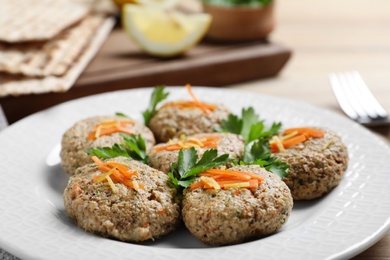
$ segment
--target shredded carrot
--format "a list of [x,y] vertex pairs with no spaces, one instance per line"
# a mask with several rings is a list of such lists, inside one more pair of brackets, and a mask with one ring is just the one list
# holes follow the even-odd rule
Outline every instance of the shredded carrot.
[[[288,148],[294,146],[307,140],[307,137],[303,134],[292,137],[293,138],[287,139],[282,142],[283,148]],[[276,151],[280,151],[279,147],[274,143],[271,143],[271,152]]]
[[169,102],[163,105],[162,107],[177,107],[181,109],[192,108],[198,108],[207,113],[216,109],[216,107],[218,106],[204,103],[200,103],[192,101],[172,101],[174,102]]
[[245,188],[249,187],[250,183],[249,185],[249,182],[237,182],[235,183],[228,183],[223,185],[223,188],[227,189],[232,188]]
[[116,180],[114,181],[119,182],[125,184],[126,180],[124,176],[118,171],[117,170],[116,168],[110,168],[112,169],[112,173],[111,175],[113,180]]
[[190,185],[190,190],[193,190],[204,186],[204,184],[205,184],[203,180],[200,179],[199,181],[195,182]]
[[258,188],[260,183],[258,179],[258,181],[252,179],[250,180],[249,181],[249,186],[246,188]]
[[183,140],[176,141],[176,142],[172,141],[169,143],[165,145],[161,145],[154,148],[156,152],[159,152],[164,150],[168,151],[172,151],[184,149],[188,149],[193,147],[196,148],[217,148],[220,137],[218,136],[204,136],[206,137],[194,138],[190,138],[186,140],[184,137]]
[[121,183],[130,188],[137,190],[144,187],[144,185],[139,183],[133,179],[138,173],[134,171],[131,171],[127,165],[112,161],[103,162],[97,156],[92,156],[92,160],[98,165],[99,169],[103,174],[94,176],[93,181],[96,182],[107,181],[115,194],[116,190],[114,183]]
[[78,193],[79,194],[83,193],[82,192],[82,190],[79,184],[75,183],[74,185],[73,183],[72,189],[73,191]]
[[112,179],[108,176],[106,176],[106,179],[109,185],[113,192],[113,193],[117,193],[117,189]]
[[158,209],[157,214],[161,214],[160,215],[165,213],[166,212],[166,208],[164,208],[159,210]]
[[[280,137],[280,140],[284,140],[289,139],[297,135],[298,135],[298,131],[292,131],[294,132],[284,134],[284,135]],[[275,139],[277,136],[274,136]]]
[[216,180],[211,177],[209,177],[201,176],[200,178],[205,184],[206,188],[212,188],[216,190],[222,189],[221,188],[219,184]]
[[[208,174],[209,177],[216,175],[223,175],[220,177],[230,178],[234,178],[242,180],[247,180],[251,179],[251,177],[245,173],[237,171],[221,170],[215,169],[211,169],[204,172],[204,173]],[[199,174],[199,176],[202,176],[202,174]]]
[[92,156],[91,159],[99,166],[100,170],[100,171],[104,172],[107,172],[111,170],[111,169],[104,164],[97,156]]
[[181,109],[190,108],[198,108],[202,110],[202,111],[206,113],[210,113],[211,111],[215,110],[217,106],[215,105],[208,104],[200,101],[199,100],[194,94],[191,88],[191,85],[187,83],[186,88],[187,90],[191,97],[192,97],[193,101],[176,101],[167,103],[162,107],[168,107],[173,106],[177,107]]
[[302,135],[298,135],[289,139],[283,141],[282,143],[285,148],[288,148],[294,146],[307,140],[307,138],[303,133]]
[[76,183],[74,184],[73,184],[72,188],[73,190],[80,189],[80,185]]
[[[203,110],[203,111],[207,113],[211,112],[210,107],[210,106],[198,100],[192,91],[191,86],[190,84],[186,84],[186,88],[189,93],[193,99],[195,103],[197,103],[199,108]],[[213,110],[216,108],[214,107],[215,108],[211,110]]]
[[134,188],[137,192],[141,187],[142,186],[143,188],[143,185],[141,185],[137,182],[139,181],[133,180],[132,183],[133,190]]
[[189,189],[193,190],[198,188],[211,189],[220,189],[220,188],[224,189],[235,188],[248,188],[250,189],[259,187],[259,185],[264,178],[253,173],[247,172],[236,171],[216,169],[210,169],[198,174],[200,176],[200,180],[191,184]]
[[276,136],[273,137],[270,142],[271,151],[272,153],[284,151],[284,149],[297,145],[304,142],[310,138],[321,138],[326,134],[322,131],[318,129],[310,128],[289,128],[284,131],[282,136],[279,138]]
[[199,103],[200,102],[196,97],[192,91],[191,86],[190,84],[186,84],[186,88],[189,93],[193,99],[194,101]]
[[333,140],[329,140],[322,148],[321,151],[324,151],[329,148],[329,147],[333,142]]
[[100,137],[105,135],[109,135],[117,132],[121,132],[129,134],[133,133],[127,128],[127,125],[136,123],[133,120],[127,119],[119,120],[110,120],[102,121],[95,125],[93,131],[88,135],[87,139],[90,140],[94,140]]
[[254,180],[257,180],[261,182],[263,179],[264,178],[256,174],[249,172],[247,172],[245,173],[251,177],[251,180],[248,181]]
[[111,175],[113,171],[113,169],[110,170],[102,175],[94,176],[93,181],[96,182],[100,182],[105,180],[107,176]]
[[325,133],[322,131],[318,129],[311,128],[307,128],[303,127],[305,128],[292,128],[286,129],[283,133],[283,135],[286,135],[296,131],[299,134],[306,134],[310,137],[317,138],[321,138],[323,137]]
[[172,151],[177,150],[179,150],[183,148],[182,146],[178,145],[168,145],[170,146],[162,147],[157,147],[154,149],[158,152],[162,150]]
[[271,152],[277,151],[282,152],[285,150],[284,145],[283,147],[282,140],[277,136],[273,136],[270,142],[271,150]]
[[105,163],[110,167],[116,168],[123,176],[127,178],[131,178],[133,176],[137,175],[137,172],[133,171],[130,171],[130,170],[127,165],[121,164],[117,162],[109,161]]

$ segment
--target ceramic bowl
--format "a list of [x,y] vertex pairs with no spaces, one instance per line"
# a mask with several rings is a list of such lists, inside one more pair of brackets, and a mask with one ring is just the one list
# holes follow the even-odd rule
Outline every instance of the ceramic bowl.
[[203,3],[203,11],[212,15],[213,21],[207,34],[207,38],[215,40],[228,41],[241,41],[263,39],[267,37],[275,27],[274,8],[274,2],[266,6],[256,7],[233,7],[221,6]]

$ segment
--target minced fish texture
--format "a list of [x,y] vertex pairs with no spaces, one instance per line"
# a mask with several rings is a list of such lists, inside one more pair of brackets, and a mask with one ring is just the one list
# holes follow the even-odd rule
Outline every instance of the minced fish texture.
[[[104,147],[111,147],[115,144],[122,144],[122,136],[119,132],[108,135],[103,135],[94,140],[89,140],[88,135],[93,131],[96,124],[106,120],[123,120],[125,117],[113,116],[96,116],[90,118],[84,119],[77,122],[63,134],[61,145],[61,150],[60,154],[61,160],[61,165],[65,172],[69,174],[74,174],[77,168],[86,164],[91,163],[91,156],[86,153],[85,151],[91,148]],[[151,149],[155,143],[155,138],[149,128],[140,123],[134,122],[134,124],[128,124],[126,128],[136,135],[141,134],[146,143],[147,149]]]
[[166,142],[176,137],[179,138],[182,134],[187,136],[202,133],[208,133],[215,132],[216,127],[220,126],[222,120],[227,118],[230,112],[225,106],[218,105],[215,110],[209,112],[205,112],[198,108],[191,108],[183,109],[173,106],[169,106],[160,108],[150,121],[149,126],[156,138],[158,142]]
[[193,190],[185,189],[184,193],[182,214],[185,225],[193,235],[206,244],[211,245],[225,245],[236,244],[251,239],[259,238],[274,233],[285,224],[291,213],[293,205],[292,197],[289,189],[283,181],[276,175],[257,165],[250,166],[235,166],[230,170],[249,172],[262,176],[264,178],[257,189],[238,188],[224,189],[219,190],[198,188]]
[[318,198],[328,193],[340,183],[344,172],[347,168],[348,164],[348,152],[347,148],[342,142],[340,137],[333,131],[326,129],[321,129],[325,133],[323,138],[311,138],[304,142],[289,148],[282,152],[272,154],[290,166],[289,173],[283,180],[291,190],[294,200],[310,200]]
[[76,174],[71,176],[64,192],[64,201],[65,209],[69,217],[76,220],[78,226],[87,231],[98,234],[105,237],[109,237],[124,241],[139,242],[147,240],[153,240],[174,230],[180,221],[180,207],[175,188],[170,188],[168,184],[169,180],[168,176],[162,172],[136,161],[122,157],[118,157],[110,160],[122,163],[128,165],[131,170],[137,172],[137,176],[131,178],[135,178],[139,184],[144,186],[136,190],[119,183],[114,184],[117,190],[115,194],[107,181],[95,182],[93,180],[94,176],[102,175],[96,164],[92,163],[79,168],[76,172]]
[[[228,133],[209,133],[205,134],[198,134],[191,136],[187,137],[188,139],[193,138],[200,138],[204,137],[215,136],[220,137],[217,146],[218,156],[225,154],[228,154],[230,158],[236,159],[242,159],[244,151],[244,142],[243,138],[239,135]],[[158,148],[166,145],[166,143],[161,144],[157,144],[153,149],[150,150],[148,163],[152,167],[167,173],[171,170],[172,163],[177,163],[178,158],[179,150],[170,151],[164,150],[160,151],[156,151],[154,148]],[[201,158],[205,151],[211,149],[206,147],[204,148],[195,148],[198,154],[198,158]],[[172,139],[173,143],[179,139]]]

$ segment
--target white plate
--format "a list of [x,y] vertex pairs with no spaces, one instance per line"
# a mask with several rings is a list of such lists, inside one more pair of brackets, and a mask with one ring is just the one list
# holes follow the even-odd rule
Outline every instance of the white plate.
[[[202,101],[223,103],[231,108],[234,113],[239,114],[242,107],[253,106],[266,122],[281,121],[285,127],[307,125],[328,126],[340,134],[347,145],[350,153],[350,162],[348,170],[339,186],[322,199],[311,202],[296,203],[288,223],[276,234],[254,241],[232,246],[208,248],[194,238],[184,229],[180,230],[154,242],[150,242],[140,245],[102,238],[85,232],[74,225],[65,214],[62,199],[62,193],[68,177],[59,166],[59,145],[63,132],[78,120],[89,116],[122,112],[141,121],[141,111],[145,109],[150,97],[151,89],[141,89],[115,92],[88,97],[68,102],[31,116],[11,126],[0,133],[0,247],[23,259],[210,259],[330,259],[349,258],[361,252],[379,240],[389,228],[390,212],[390,149],[388,145],[362,127],[336,114],[305,104],[279,98],[224,89],[194,88],[194,92]],[[189,98],[184,89],[168,88],[171,93],[170,99]]]

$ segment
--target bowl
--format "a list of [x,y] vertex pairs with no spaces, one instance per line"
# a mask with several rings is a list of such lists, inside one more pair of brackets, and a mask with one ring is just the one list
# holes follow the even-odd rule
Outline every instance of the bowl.
[[212,15],[213,19],[209,30],[206,36],[210,39],[222,41],[243,41],[263,39],[267,37],[271,33],[275,26],[274,9],[274,1],[268,5],[255,7],[247,6],[223,6],[203,3],[203,11]]

